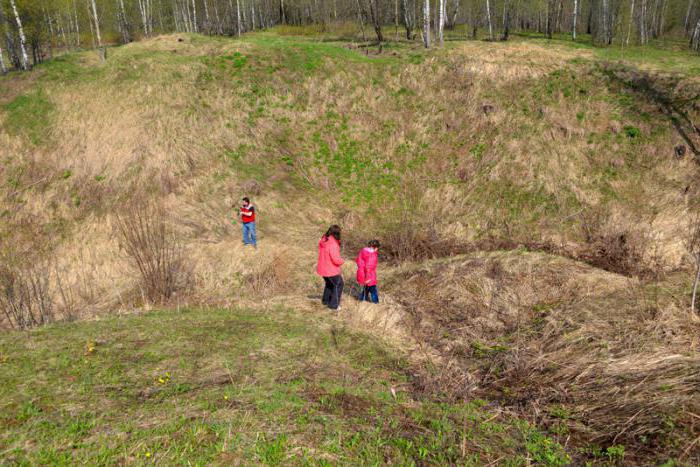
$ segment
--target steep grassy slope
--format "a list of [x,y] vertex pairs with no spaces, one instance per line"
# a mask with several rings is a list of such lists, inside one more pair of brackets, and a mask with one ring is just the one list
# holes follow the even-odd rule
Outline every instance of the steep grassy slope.
[[[690,263],[685,247],[689,220],[698,207],[698,170],[692,148],[699,149],[697,57],[681,54],[644,56],[529,39],[506,43],[449,42],[445,49],[426,51],[414,44],[390,44],[380,56],[333,39],[257,33],[239,40],[182,35],[165,36],[111,50],[106,64],[89,52],[65,55],[26,74],[0,78],[0,218],[1,290],[41,290],[39,303],[60,318],[100,315],[154,306],[143,278],[125,249],[117,220],[144,213],[154,226],[167,225],[165,238],[182,254],[167,301],[169,305],[264,306],[280,301],[304,310],[319,287],[313,272],[316,239],[330,222],[343,224],[346,257],[372,236],[384,244],[381,277],[386,304],[373,311],[350,304],[351,320],[367,315],[364,329],[408,341],[408,358],[428,397],[451,402],[484,395],[546,428],[580,460],[618,455],[623,442],[632,461],[698,460],[696,412],[698,363],[698,317],[687,312]],[[259,210],[260,250],[244,250],[231,216],[239,198],[251,194]],[[620,396],[606,409],[605,399]],[[607,380],[614,388],[595,386]]]
[[476,400],[469,404],[443,404],[413,397],[404,364],[386,345],[345,328],[342,323],[276,308],[263,313],[247,310],[189,310],[177,312],[157,312],[68,325],[55,325],[25,334],[11,333],[0,336],[0,463],[63,464],[189,464],[193,465],[247,463],[314,465],[405,463],[411,462],[480,464],[495,461],[524,466],[527,458],[562,465],[567,459],[561,446],[523,422],[500,413]]

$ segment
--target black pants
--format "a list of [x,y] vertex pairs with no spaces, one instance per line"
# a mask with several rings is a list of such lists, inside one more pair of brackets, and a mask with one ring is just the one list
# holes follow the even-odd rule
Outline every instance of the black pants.
[[336,275],[338,276],[327,277],[323,277],[325,284],[322,300],[322,303],[330,308],[335,310],[339,307],[344,285],[342,275]]

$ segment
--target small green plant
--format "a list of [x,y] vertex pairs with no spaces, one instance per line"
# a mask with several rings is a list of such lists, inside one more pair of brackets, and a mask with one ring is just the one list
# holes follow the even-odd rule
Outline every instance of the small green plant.
[[555,406],[550,408],[549,412],[551,416],[557,418],[565,420],[570,418],[571,416],[570,412],[564,407],[562,406]]
[[550,466],[562,466],[570,464],[571,460],[559,443],[537,431],[534,430],[528,426],[526,429],[526,449],[535,462]]
[[479,143],[475,145],[469,150],[470,155],[476,159],[477,161],[481,161],[485,152],[486,148],[486,145],[482,143]]
[[287,436],[283,434],[277,436],[270,440],[264,437],[257,442],[255,448],[256,454],[260,460],[262,462],[269,465],[280,465],[284,460],[286,456],[287,444]]
[[613,462],[619,462],[623,460],[625,455],[625,449],[624,445],[614,445],[609,447],[605,451],[605,456]]
[[634,126],[628,125],[624,127],[624,132],[627,137],[631,139],[639,138],[641,136],[641,132],[639,128],[638,128]]
[[72,171],[69,169],[62,171],[61,178],[63,179],[67,179],[71,177],[72,175]]
[[31,401],[24,404],[21,408],[17,417],[18,420],[23,421],[29,420],[33,417],[38,416],[42,412],[41,408],[34,404],[35,403]]

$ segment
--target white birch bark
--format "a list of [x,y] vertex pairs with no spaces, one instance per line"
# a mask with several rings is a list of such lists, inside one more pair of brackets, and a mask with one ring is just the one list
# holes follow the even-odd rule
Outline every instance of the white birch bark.
[[641,12],[639,22],[640,45],[645,45],[647,42],[646,16],[647,6],[647,0],[642,0],[641,8]]
[[76,46],[78,49],[81,45],[80,36],[80,27],[78,19],[77,4],[76,0],[73,2],[74,12],[75,29],[74,29],[76,37]]
[[430,0],[424,0],[423,17],[423,32],[424,46],[429,49],[430,45]]
[[578,5],[578,0],[574,0],[573,13],[572,39],[575,41],[576,39],[577,31],[577,27]]
[[493,41],[493,33],[492,20],[491,15],[490,0],[486,0],[486,6],[487,20],[489,32],[489,39]]
[[402,0],[402,2],[404,13],[404,21],[406,26],[407,32],[407,39],[410,40],[410,31],[409,31],[411,23],[409,18],[410,18],[407,4],[407,0]]
[[1,45],[0,47],[0,71],[3,75],[7,74],[7,70],[3,56],[3,51]]
[[216,24],[215,29],[217,34],[222,34],[221,23],[217,5],[217,4],[216,0],[213,4],[214,12],[214,16]]
[[438,28],[438,38],[440,46],[444,45],[444,36],[443,34],[445,18],[445,0],[439,0]]
[[211,31],[211,22],[209,12],[208,4],[207,0],[203,0],[204,9],[205,17],[205,33],[210,35]]
[[49,49],[49,59],[53,58],[53,46],[54,36],[53,21],[51,16],[45,9],[44,12],[48,25],[49,33],[48,47]]
[[64,48],[68,48],[68,43],[65,29],[63,23],[63,19],[61,15],[57,15],[56,19],[56,23],[58,28],[61,35],[62,40]]
[[688,27],[689,29],[690,15],[691,13],[694,0],[688,0],[688,5],[685,17],[684,26],[684,30],[686,34],[689,32]]
[[22,70],[29,70],[29,61],[28,56],[26,50],[26,40],[21,20],[16,5],[15,0],[10,0],[10,4],[13,10],[18,30],[20,41],[20,46],[22,62]]
[[240,38],[241,34],[241,15],[240,4],[240,0],[236,0],[237,14],[237,34]]
[[123,37],[125,42],[130,42],[129,31],[129,26],[125,8],[123,0],[119,0],[120,12],[120,22],[122,26],[123,30]]
[[192,21],[193,28],[193,30],[196,34],[198,31],[197,17],[196,6],[196,0],[192,0],[192,16],[193,22]]
[[252,30],[255,31],[256,27],[255,18],[255,14],[254,1],[256,0],[251,0],[251,22]]
[[97,47],[100,48],[102,47],[101,35],[99,21],[96,4],[95,0],[91,0],[92,12],[97,40]]
[[630,16],[628,24],[628,30],[626,40],[626,45],[629,46],[629,44],[631,36],[632,25],[634,21],[635,4],[635,0],[631,0]]
[[696,51],[700,51],[700,19],[699,19],[695,26],[691,41],[691,48]]

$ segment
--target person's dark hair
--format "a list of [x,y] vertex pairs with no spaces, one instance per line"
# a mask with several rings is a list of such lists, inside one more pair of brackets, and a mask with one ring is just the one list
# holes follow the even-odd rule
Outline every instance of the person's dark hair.
[[249,204],[250,200],[248,197],[243,197],[242,199],[244,202],[248,202]]
[[324,235],[324,238],[327,239],[332,236],[333,237],[339,242],[341,241],[341,228],[337,225],[331,225],[327,231]]
[[374,239],[368,242],[368,246],[374,248],[378,248],[380,247],[380,243],[378,240]]

